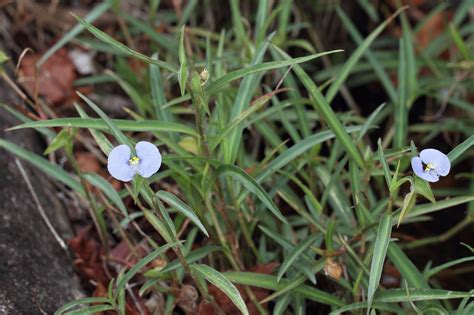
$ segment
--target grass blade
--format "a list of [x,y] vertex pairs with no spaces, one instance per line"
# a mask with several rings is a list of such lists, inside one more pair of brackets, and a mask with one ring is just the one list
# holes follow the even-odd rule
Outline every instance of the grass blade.
[[333,50],[308,56],[295,58],[288,58],[287,60],[267,62],[263,63],[254,63],[247,67],[230,72],[226,74],[212,82],[205,88],[206,92],[211,94],[216,92],[229,83],[240,78],[253,74],[260,72],[272,70],[310,61],[326,55],[341,52],[344,50]]
[[312,245],[319,236],[320,235],[312,235],[307,238],[292,250],[285,258],[278,272],[277,279],[278,283],[280,281],[282,277],[286,272],[292,265],[294,261],[296,261],[307,248]]
[[93,173],[84,173],[83,176],[88,182],[100,189],[104,192],[106,196],[112,200],[116,205],[125,217],[128,217],[128,214],[124,204],[120,196],[112,185],[102,177],[100,175]]
[[[187,126],[177,123],[167,122],[159,120],[149,120],[135,121],[120,119],[109,119],[113,124],[117,126],[118,130],[124,131],[147,132],[174,132],[187,134],[196,137],[198,136],[195,130]],[[10,130],[14,130],[26,128],[57,127],[71,127],[96,129],[110,131],[110,130],[106,122],[102,119],[92,118],[87,119],[74,117],[75,118],[62,118],[29,122],[7,129]]]
[[458,145],[451,151],[447,154],[448,157],[451,162],[452,163],[456,161],[460,156],[472,146],[474,145],[474,135],[471,135],[470,137]]
[[181,213],[192,222],[209,238],[209,234],[203,225],[200,220],[196,215],[193,210],[190,209],[188,205],[187,205],[182,201],[174,195],[166,191],[161,190],[156,193],[156,196],[160,199],[172,206]]
[[179,70],[176,67],[169,64],[160,60],[153,59],[140,53],[133,50],[128,47],[94,26],[87,21],[73,14],[73,15],[81,24],[84,27],[93,35],[98,39],[103,42],[107,44],[115,50],[119,52],[138,59],[151,64],[155,64],[172,72],[175,73]]
[[230,175],[233,179],[240,181],[247,189],[249,191],[253,192],[268,209],[283,223],[287,223],[285,218],[275,204],[271,198],[258,182],[244,171],[236,166],[232,165],[222,165],[218,167],[216,172],[218,176],[226,174],[226,175]]
[[[337,139],[339,140],[346,150],[350,158],[355,161],[358,166],[362,168],[365,168],[365,163],[360,153],[356,147],[353,141],[346,131],[333,110],[323,95],[322,95],[317,86],[303,69],[298,65],[294,65],[293,69],[307,90],[313,100],[313,104],[315,108],[334,133]],[[288,55],[280,49],[275,47],[285,59],[289,59]]]
[[368,291],[367,295],[368,297],[368,301],[367,314],[369,314],[373,301],[375,292],[379,284],[381,277],[385,259],[387,250],[390,240],[392,225],[392,216],[389,214],[385,214],[382,218],[379,224],[374,248],[370,271]]
[[[232,282],[244,285],[248,285],[275,291],[284,289],[290,280],[282,279],[278,282],[275,276],[249,272],[227,272],[223,274]],[[341,307],[346,304],[333,295],[306,285],[301,285],[293,290],[293,293],[299,294],[303,297],[310,300],[332,306]]]
[[112,134],[119,143],[128,145],[131,149],[133,147],[128,139],[118,128],[115,124],[97,105],[84,95],[82,93],[78,92],[76,93],[97,113],[105,123]]
[[376,297],[376,301],[380,302],[389,303],[395,303],[411,301],[437,300],[450,299],[456,299],[468,297],[474,297],[474,292],[469,292],[455,291],[436,289],[431,289],[413,288],[411,289],[391,289],[380,292]]
[[342,85],[345,81],[362,56],[377,37],[385,28],[404,8],[401,8],[394,13],[376,28],[363,42],[358,45],[358,47],[351,55],[339,73],[335,81],[332,83],[325,96],[328,103],[332,102],[332,101],[339,91]]
[[20,158],[28,162],[36,167],[47,175],[61,182],[75,191],[84,196],[85,196],[85,192],[81,184],[68,173],[58,166],[51,163],[47,160],[6,140],[0,139],[0,147],[14,154]]
[[[46,52],[38,61],[37,66],[40,67],[50,57],[57,51],[66,44],[70,41],[77,35],[84,30],[85,26],[82,24],[77,24],[71,29],[58,41],[50,48]],[[111,7],[113,1],[106,1],[94,7],[84,19],[85,22],[91,23],[97,19]]]

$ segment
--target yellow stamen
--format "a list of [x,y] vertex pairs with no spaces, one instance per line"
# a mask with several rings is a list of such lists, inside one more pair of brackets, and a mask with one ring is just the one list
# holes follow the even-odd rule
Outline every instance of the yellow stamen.
[[138,165],[140,160],[138,157],[135,156],[133,157],[129,160],[130,165]]
[[435,168],[434,165],[435,164],[429,163],[426,165],[425,172],[431,171],[430,170]]

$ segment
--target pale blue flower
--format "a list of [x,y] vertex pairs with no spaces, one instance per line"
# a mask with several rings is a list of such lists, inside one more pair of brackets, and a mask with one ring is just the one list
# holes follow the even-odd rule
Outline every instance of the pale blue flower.
[[438,150],[434,149],[425,149],[420,152],[419,157],[413,157],[411,161],[412,168],[415,174],[421,178],[427,181],[432,182],[436,182],[439,180],[439,176],[445,176],[449,173],[451,164],[448,157],[443,153]]
[[129,146],[123,144],[113,148],[108,157],[108,171],[115,179],[126,182],[131,181],[133,177],[137,174],[145,178],[148,178],[158,171],[161,165],[162,158],[158,148],[153,144],[142,140],[135,145],[136,156],[132,156],[131,150]]

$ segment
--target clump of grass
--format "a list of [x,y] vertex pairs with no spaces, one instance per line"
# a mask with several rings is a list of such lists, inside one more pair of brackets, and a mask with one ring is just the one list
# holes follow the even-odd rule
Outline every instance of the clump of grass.
[[[234,284],[246,286],[244,291],[262,314],[268,312],[267,306],[256,299],[249,286],[269,289],[272,293],[264,302],[271,301],[273,314],[295,313],[302,314],[315,303],[325,304],[333,314],[377,311],[400,313],[454,310],[449,299],[463,299],[456,310],[461,313],[470,307],[471,292],[451,291],[438,285],[436,274],[444,269],[474,259],[469,256],[422,270],[416,267],[402,248],[436,244],[470,224],[474,197],[463,190],[450,189],[447,199],[440,198],[430,185],[410,172],[409,161],[423,145],[441,134],[457,134],[464,139],[446,151],[452,165],[467,161],[474,139],[471,121],[474,107],[463,96],[468,87],[455,79],[462,71],[472,71],[468,37],[473,28],[463,23],[469,7],[466,0],[456,9],[452,23],[440,36],[445,40],[434,40],[421,51],[414,40],[424,20],[412,26],[403,7],[383,21],[370,1],[358,1],[378,26],[364,39],[342,7],[333,8],[342,26],[358,46],[353,52],[336,50],[292,58],[288,52],[296,47],[316,52],[312,39],[321,35],[308,22],[292,24],[292,9],[298,4],[283,0],[270,7],[268,1],[259,1],[254,15],[245,24],[237,0],[230,0],[232,22],[227,30],[207,31],[195,22],[210,6],[198,11],[196,1],[190,1],[180,17],[156,10],[157,2],[152,1],[150,19],[138,19],[121,11],[120,16],[131,34],[148,36],[150,43],[148,52],[138,52],[97,28],[91,22],[108,8],[106,4],[99,5],[69,33],[43,57],[73,39],[100,51],[105,49],[119,61],[131,57],[147,64],[146,76],[134,78],[124,66],[81,80],[89,84],[116,83],[135,104],[128,119],[112,119],[92,100],[80,93],[83,104],[75,104],[79,116],[28,122],[14,128],[47,128],[50,142],[49,153],[63,147],[74,172],[68,173],[59,166],[1,139],[1,147],[30,162],[75,192],[90,205],[93,220],[104,247],[109,247],[109,215],[122,236],[137,243],[145,240],[153,250],[131,268],[124,268],[110,284],[107,297],[81,299],[65,305],[57,313],[79,312],[88,313],[110,310],[125,314],[126,295],[135,293],[128,289],[138,273],[144,274],[146,281],[140,284],[140,295],[155,292],[164,295],[166,313],[172,313],[176,297],[163,283],[182,284],[187,275],[202,297],[219,311],[220,307],[208,292],[206,281],[219,288],[243,314],[248,314],[247,305]],[[163,167],[149,179],[137,177],[117,192],[108,180],[96,174],[83,173],[75,164],[73,151],[78,129],[87,129],[105,158],[115,145],[125,144],[133,148],[136,142],[146,140],[155,143],[162,151]],[[407,226],[426,219],[429,214],[469,203],[466,219],[445,234],[405,243],[392,236],[399,224]],[[350,88],[360,83],[377,85],[384,95],[384,104],[369,109],[353,101]],[[435,100],[460,113],[435,119],[428,123],[418,120],[410,125],[410,114],[429,100]],[[400,288],[388,289],[380,285],[385,262],[390,261],[402,278]],[[155,20],[167,17],[176,27],[173,35],[154,32]],[[247,271],[251,266],[278,262],[275,274],[260,274]],[[155,229],[159,238],[151,234],[142,234],[129,223],[144,219]],[[351,107],[351,111],[337,112],[332,105],[339,94]],[[384,32],[391,23],[401,25],[400,39],[390,37]],[[314,75],[313,65],[323,59],[337,63]],[[442,61],[442,53],[454,44],[458,50],[451,61]],[[309,36],[292,39],[290,30],[304,28]],[[147,266],[156,259],[164,260],[166,266],[150,270]],[[89,106],[99,118],[92,118],[85,111]],[[384,43],[394,50],[375,49]],[[170,259],[166,251],[174,251],[176,259]],[[63,130],[51,136],[53,126]],[[474,187],[472,176],[468,174],[469,187]],[[432,14],[446,8],[440,4]],[[90,185],[97,187],[98,193],[91,192]]]

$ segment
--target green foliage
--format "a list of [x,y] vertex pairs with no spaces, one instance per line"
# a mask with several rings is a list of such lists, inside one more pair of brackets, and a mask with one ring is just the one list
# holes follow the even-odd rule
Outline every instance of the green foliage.
[[[422,48],[416,39],[425,21],[415,22],[403,7],[391,15],[377,7],[376,1],[363,0],[355,1],[375,24],[365,40],[344,8],[338,5],[328,8],[354,42],[354,50],[321,50],[320,35],[306,14],[292,16],[301,9],[297,1],[256,1],[252,16],[242,16],[242,1],[229,0],[228,29],[207,30],[195,22],[219,11],[206,1],[188,1],[179,15],[163,9],[159,1],[149,1],[150,12],[139,17],[116,10],[123,24],[113,36],[91,24],[112,6],[113,0],[97,6],[57,43],[43,57],[40,64],[65,43],[88,43],[115,63],[112,71],[78,80],[77,85],[94,83],[99,91],[102,84],[118,88],[135,106],[127,110],[127,120],[110,117],[98,98],[92,99],[78,92],[82,104],[75,104],[79,117],[63,117],[35,121],[10,106],[8,110],[23,122],[9,129],[35,128],[50,140],[45,154],[60,156],[66,147],[72,172],[1,138],[0,147],[27,161],[81,196],[95,211],[101,234],[113,229],[122,241],[146,243],[150,253],[140,256],[132,267],[122,270],[110,284],[109,298],[85,298],[64,305],[56,314],[86,314],[108,309],[123,314],[133,280],[140,279],[139,295],[155,292],[165,297],[165,309],[170,314],[176,306],[177,292],[185,282],[196,287],[204,300],[212,302],[205,280],[220,289],[244,315],[251,303],[264,314],[267,301],[274,301],[274,314],[302,313],[313,303],[325,304],[332,313],[411,313],[413,309],[438,309],[443,314],[455,308],[448,299],[462,299],[458,313],[472,308],[468,302],[473,292],[449,291],[436,279],[440,271],[473,261],[472,256],[458,258],[424,269],[411,261],[409,249],[440,242],[446,238],[434,236],[410,242],[393,239],[392,233],[428,218],[439,211],[451,211],[453,207],[474,206],[474,196],[458,185],[447,190],[433,188],[410,171],[410,160],[420,149],[450,138],[448,153],[453,173],[458,164],[469,163],[474,142],[472,123],[473,105],[466,95],[473,92],[468,80],[457,79],[472,70],[472,25],[462,25],[470,7],[463,2],[456,10],[452,21],[438,38]],[[81,172],[75,165],[72,149],[76,142],[92,148],[100,161],[116,144],[133,144],[142,140],[153,141],[162,151],[163,165],[158,173],[148,179],[138,178],[118,192],[106,176]],[[382,281],[387,260],[400,272],[400,289],[385,289]],[[378,103],[352,102],[352,87],[365,88],[367,94],[378,88]],[[433,115],[425,123],[425,102],[437,103],[444,115]],[[267,275],[243,270],[274,262],[278,267]],[[258,301],[246,285],[273,291],[264,301]],[[130,46],[124,29],[149,45]],[[145,64],[138,75],[128,63],[134,58]],[[155,32],[159,20],[172,25],[165,33]],[[329,272],[329,261],[341,268],[342,276]],[[146,221],[149,229],[138,231],[133,227]],[[467,215],[459,227],[467,227],[473,220]],[[429,14],[444,12],[448,6],[440,5]],[[449,62],[443,59],[443,52],[454,51]],[[474,187],[473,176],[463,176],[470,186]],[[400,39],[391,35],[396,27],[400,32]],[[455,174],[449,179],[460,185]],[[149,267],[158,260],[164,265]],[[175,256],[165,254],[171,248]],[[309,55],[296,55],[309,50]]]

